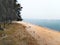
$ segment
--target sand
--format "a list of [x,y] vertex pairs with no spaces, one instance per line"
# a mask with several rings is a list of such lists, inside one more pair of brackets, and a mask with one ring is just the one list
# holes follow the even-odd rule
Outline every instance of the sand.
[[60,32],[55,31],[51,29],[46,28],[39,26],[28,23],[24,22],[16,22],[19,23],[25,26],[27,28],[25,28],[28,33],[34,38],[35,38],[35,39],[39,45],[60,45]]
[[[50,29],[36,25],[26,22],[20,21],[13,21],[12,24],[6,25],[6,26],[5,30],[1,32],[0,30],[1,34],[3,34],[3,35],[2,37],[0,34],[0,45],[60,45],[60,32],[52,30],[53,29]],[[3,32],[4,32],[5,33],[3,33]]]

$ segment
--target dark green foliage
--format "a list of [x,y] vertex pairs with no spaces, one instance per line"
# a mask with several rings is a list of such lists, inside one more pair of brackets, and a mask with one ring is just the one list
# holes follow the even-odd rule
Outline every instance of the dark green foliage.
[[15,6],[15,10],[17,15],[17,21],[22,21],[21,14],[20,16],[21,12],[20,12],[22,8],[20,4],[16,4]]
[[16,4],[17,0],[0,0],[0,23],[4,23],[5,26],[5,23],[10,23],[10,22],[18,20],[18,21],[22,21],[21,14],[20,16],[21,13],[20,12],[22,8],[20,4]]

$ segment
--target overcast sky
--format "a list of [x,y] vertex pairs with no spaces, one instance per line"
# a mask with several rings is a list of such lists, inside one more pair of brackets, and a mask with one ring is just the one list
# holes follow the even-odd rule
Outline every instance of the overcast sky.
[[21,12],[23,13],[21,14],[23,18],[28,18],[41,19],[60,19],[60,0],[18,0],[19,4],[20,2],[23,7],[22,11]]

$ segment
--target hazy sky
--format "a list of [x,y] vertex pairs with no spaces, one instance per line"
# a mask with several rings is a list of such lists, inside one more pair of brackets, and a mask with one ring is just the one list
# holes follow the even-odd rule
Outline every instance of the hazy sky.
[[22,11],[21,12],[23,13],[21,14],[23,18],[33,18],[37,19],[35,18],[40,19],[60,19],[60,0],[18,0],[19,4],[20,2],[23,7]]

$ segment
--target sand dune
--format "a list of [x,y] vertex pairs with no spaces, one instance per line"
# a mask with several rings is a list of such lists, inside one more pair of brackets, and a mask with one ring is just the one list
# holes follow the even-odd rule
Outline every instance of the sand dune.
[[[5,30],[1,32],[0,30],[0,32],[5,35],[6,36],[2,36],[2,38],[0,34],[0,45],[60,45],[60,32],[54,31],[50,29],[39,26],[31,24],[26,22],[14,21],[13,20],[12,24],[8,25],[7,24]],[[4,32],[5,33],[3,33],[3,32]]]
[[[27,27],[20,23],[19,24],[17,23],[13,23],[5,26],[5,30],[4,31],[0,31],[0,45],[39,45],[35,39],[35,38],[30,35],[28,31],[27,33],[27,30],[24,28]],[[3,37],[2,35],[3,33]]]
[[60,45],[60,33],[56,31],[53,31],[53,30],[42,27],[28,23],[24,22],[16,22],[22,24],[27,27],[25,28],[28,33],[34,38],[35,38],[38,44],[41,45]]

